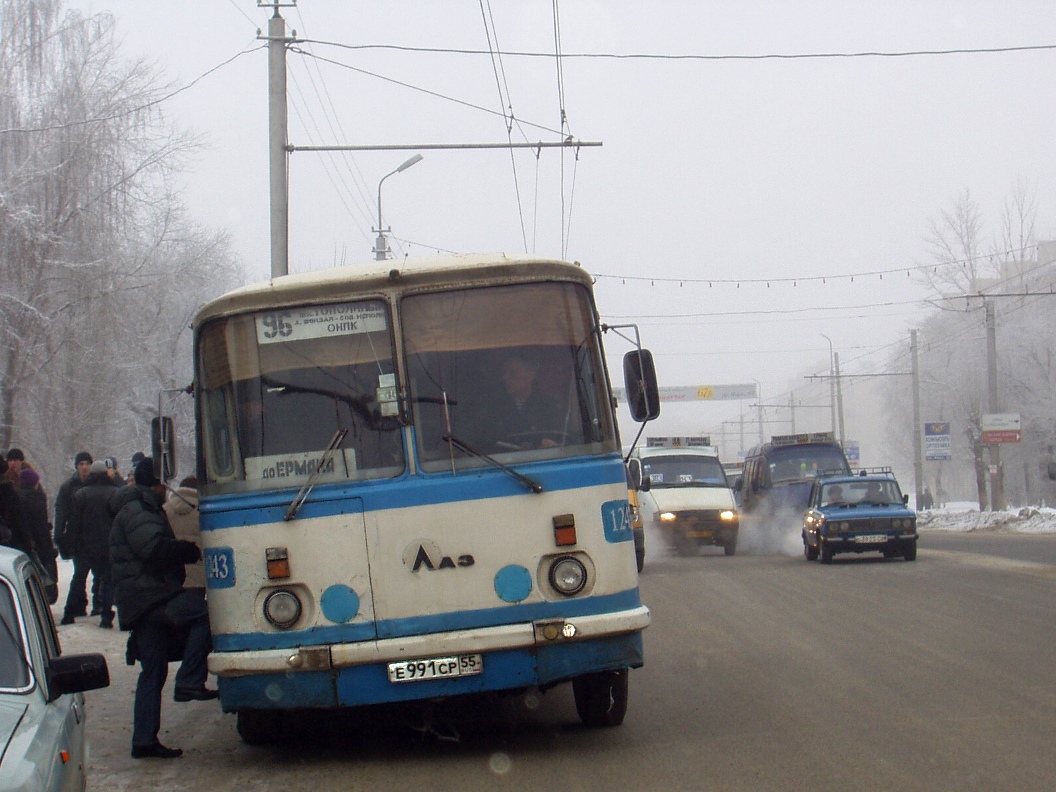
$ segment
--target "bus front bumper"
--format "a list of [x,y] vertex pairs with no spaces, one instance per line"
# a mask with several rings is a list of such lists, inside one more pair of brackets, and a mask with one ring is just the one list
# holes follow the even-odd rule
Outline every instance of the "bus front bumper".
[[[627,611],[562,619],[547,619],[527,623],[354,643],[340,643],[286,649],[215,652],[209,656],[209,670],[218,676],[223,709],[231,712],[243,707],[259,708],[330,707],[351,706],[555,684],[586,673],[639,666],[643,663],[641,631],[651,622],[649,608],[641,606]],[[470,676],[396,683],[389,680],[388,663],[424,658],[461,656],[480,653],[484,672]]]

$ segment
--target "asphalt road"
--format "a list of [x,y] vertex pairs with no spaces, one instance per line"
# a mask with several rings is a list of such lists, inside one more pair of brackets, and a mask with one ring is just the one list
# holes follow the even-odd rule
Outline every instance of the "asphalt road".
[[289,745],[267,748],[242,746],[232,716],[222,714],[216,702],[165,703],[162,740],[187,751],[180,760],[132,760],[129,756],[131,698],[136,670],[123,664],[123,635],[83,622],[60,630],[66,651],[105,650],[114,682],[108,690],[88,693],[91,789],[330,790],[661,789],[782,790],[1049,790],[1056,786],[1056,535],[925,534],[917,562],[842,555],[829,567],[783,555],[724,555],[707,551],[698,558],[652,557],[641,577],[642,595],[655,617],[646,634],[646,666],[632,673],[628,719],[620,728],[592,731],[579,727],[567,685],[540,695],[461,701],[427,713],[386,708],[358,711],[344,718],[316,718],[296,726]]

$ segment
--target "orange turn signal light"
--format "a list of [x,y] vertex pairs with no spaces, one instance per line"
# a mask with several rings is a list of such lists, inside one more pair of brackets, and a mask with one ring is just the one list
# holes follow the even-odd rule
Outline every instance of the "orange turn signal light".
[[577,543],[575,519],[573,514],[564,514],[553,517],[555,544],[560,547],[574,545]]
[[290,568],[287,548],[283,547],[266,548],[266,557],[268,578],[273,579],[290,578]]

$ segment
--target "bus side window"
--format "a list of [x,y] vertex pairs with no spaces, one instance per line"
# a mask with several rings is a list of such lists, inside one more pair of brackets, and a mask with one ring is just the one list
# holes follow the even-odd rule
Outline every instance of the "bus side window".
[[226,391],[222,388],[216,388],[208,391],[205,401],[206,420],[209,428],[209,436],[211,455],[209,468],[216,475],[221,477],[230,476],[233,472],[233,454],[228,413],[228,401]]

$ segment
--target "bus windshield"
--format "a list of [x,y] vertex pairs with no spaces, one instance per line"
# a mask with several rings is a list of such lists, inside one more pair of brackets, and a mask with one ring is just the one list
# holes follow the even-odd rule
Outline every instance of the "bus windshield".
[[772,483],[812,479],[820,472],[825,471],[847,473],[851,472],[838,446],[822,445],[792,445],[772,449],[769,454],[770,476]]
[[[321,466],[317,481],[393,477],[403,472],[405,465],[396,397],[392,332],[387,304],[378,299],[275,310],[215,320],[202,329],[198,345],[201,418],[208,482],[231,489],[300,486]],[[324,453],[334,439],[340,440],[332,454]]]
[[589,294],[585,288],[568,282],[532,283],[450,290],[405,296],[400,306],[417,451],[423,471],[434,472],[490,464],[483,456],[508,462],[617,451],[618,447]]

